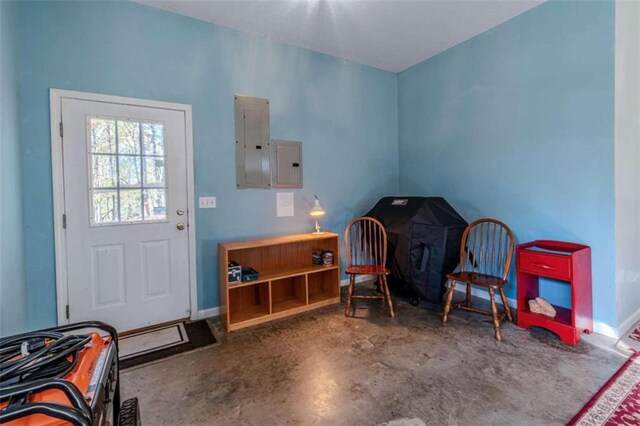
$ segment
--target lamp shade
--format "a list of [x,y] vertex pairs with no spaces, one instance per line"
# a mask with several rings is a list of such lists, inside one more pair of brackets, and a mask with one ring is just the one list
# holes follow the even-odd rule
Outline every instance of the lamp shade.
[[320,204],[317,196],[315,196],[314,205],[310,212],[310,215],[316,217],[323,216],[325,215],[325,211],[321,206]]

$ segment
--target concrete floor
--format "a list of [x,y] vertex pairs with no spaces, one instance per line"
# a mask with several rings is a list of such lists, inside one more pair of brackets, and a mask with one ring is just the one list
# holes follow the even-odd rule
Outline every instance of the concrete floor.
[[373,425],[385,423],[392,425],[499,425],[565,424],[624,362],[624,358],[582,342],[578,347],[566,346],[547,334],[526,331],[509,324],[503,324],[503,343],[495,342],[489,318],[455,310],[446,325],[441,324],[439,314],[413,306],[395,297],[396,319],[390,319],[379,301],[357,301],[357,318],[344,318],[342,305],[334,305],[304,314],[228,334],[220,333],[221,345],[122,373],[123,398],[139,396],[143,425],[245,424],[274,425],[290,424]]

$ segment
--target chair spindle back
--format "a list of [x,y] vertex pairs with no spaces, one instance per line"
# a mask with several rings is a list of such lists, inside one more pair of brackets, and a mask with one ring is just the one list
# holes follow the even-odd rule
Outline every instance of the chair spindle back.
[[484,218],[476,220],[469,224],[463,233],[460,257],[460,268],[462,272],[474,272],[499,277],[506,281],[511,266],[515,242],[511,229],[503,222],[493,219]]
[[382,223],[373,218],[367,217],[361,217],[355,219],[348,224],[345,233],[345,248],[348,266],[385,266],[387,255],[387,234]]

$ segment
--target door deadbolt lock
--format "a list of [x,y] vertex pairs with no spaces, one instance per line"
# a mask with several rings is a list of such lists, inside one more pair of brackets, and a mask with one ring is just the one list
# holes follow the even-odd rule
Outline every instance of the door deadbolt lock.
[[176,225],[176,226],[178,230],[184,230],[185,228],[185,224],[182,222],[181,222]]
[[176,214],[177,212],[177,215],[181,216],[185,214],[185,211],[182,209],[177,209]]

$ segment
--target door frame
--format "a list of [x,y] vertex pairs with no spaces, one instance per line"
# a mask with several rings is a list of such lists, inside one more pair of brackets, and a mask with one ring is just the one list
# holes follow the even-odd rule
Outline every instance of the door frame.
[[187,187],[188,239],[190,319],[194,320],[198,319],[196,260],[195,218],[194,177],[192,111],[192,105],[93,93],[50,88],[50,111],[51,145],[54,221],[54,236],[56,279],[57,325],[69,324],[69,320],[66,315],[66,309],[69,300],[68,293],[67,258],[66,232],[63,226],[63,216],[65,209],[63,155],[62,142],[63,138],[60,130],[62,119],[61,103],[63,99],[69,99],[117,104],[132,106],[171,110],[183,112],[185,120],[185,130]]

